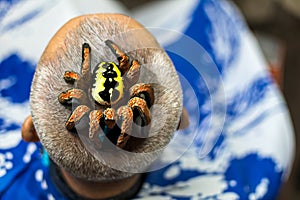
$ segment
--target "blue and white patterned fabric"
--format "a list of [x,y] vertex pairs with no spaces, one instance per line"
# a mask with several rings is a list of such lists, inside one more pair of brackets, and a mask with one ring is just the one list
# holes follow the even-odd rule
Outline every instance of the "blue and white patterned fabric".
[[49,40],[64,23],[75,16],[95,12],[118,12],[133,16],[148,28],[155,35],[171,57],[180,77],[184,93],[184,104],[190,115],[190,125],[187,130],[178,131],[159,162],[166,163],[165,167],[148,173],[146,180],[137,198],[158,199],[274,199],[281,185],[288,175],[292,164],[294,152],[294,137],[289,115],[284,101],[277,87],[268,73],[267,66],[255,41],[237,10],[230,2],[223,0],[182,0],[156,1],[135,11],[129,11],[116,1],[104,0],[100,1],[56,0],[0,0],[0,176],[0,200],[21,199],[65,199],[58,191],[50,179],[47,156],[43,155],[40,143],[26,143],[21,140],[20,126],[25,117],[30,114],[28,99],[35,66]]

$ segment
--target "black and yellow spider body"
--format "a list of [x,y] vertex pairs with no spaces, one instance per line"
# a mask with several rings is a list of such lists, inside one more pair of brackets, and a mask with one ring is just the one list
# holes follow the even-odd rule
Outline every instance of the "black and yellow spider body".
[[[75,86],[61,93],[58,98],[60,103],[68,106],[72,106],[72,112],[66,122],[66,128],[70,131],[76,132],[76,124],[84,123],[83,127],[88,127],[87,131],[90,139],[99,143],[103,142],[105,134],[109,140],[121,148],[124,148],[131,134],[133,122],[141,126],[149,125],[151,121],[150,107],[154,104],[154,91],[150,84],[141,83],[137,83],[139,76],[141,66],[137,60],[131,60],[116,44],[108,39],[105,43],[117,57],[119,64],[112,62],[102,62],[96,66],[92,73],[91,70],[91,49],[88,43],[84,43],[82,47],[82,57],[81,72],[79,73],[72,71],[66,71],[64,75],[65,81]],[[88,122],[82,119],[89,118]],[[125,96],[129,96],[127,99]]]
[[114,62],[102,62],[95,68],[93,76],[94,78],[94,83],[92,87],[92,96],[95,101],[101,105],[105,105],[108,106],[114,103],[114,102],[118,102],[123,96],[123,89],[124,91],[123,80],[121,74],[121,72],[117,66]]

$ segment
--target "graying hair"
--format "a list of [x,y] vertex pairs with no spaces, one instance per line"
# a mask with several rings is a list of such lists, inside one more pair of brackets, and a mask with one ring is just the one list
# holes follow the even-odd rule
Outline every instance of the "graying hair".
[[[116,15],[86,15],[71,20],[72,27],[68,26],[63,26],[50,42],[43,54],[37,66],[31,89],[30,102],[34,124],[41,142],[51,158],[56,164],[75,176],[79,178],[96,181],[106,181],[120,179],[131,176],[135,170],[139,172],[147,167],[160,155],[164,148],[170,141],[178,125],[182,108],[182,93],[178,77],[171,61],[165,52],[160,46],[153,36],[144,28],[130,17],[123,16],[113,17]],[[131,159],[125,156],[118,158],[120,162],[126,163],[126,165],[135,169],[130,171],[116,169],[103,163],[87,150],[80,139],[66,130],[65,123],[71,111],[58,102],[58,95],[62,92],[72,87],[64,81],[63,75],[66,70],[72,70],[80,73],[80,67],[82,56],[82,43],[90,43],[92,56],[91,65],[92,68],[102,61],[113,61],[117,62],[116,58],[104,43],[107,39],[111,40],[119,46],[131,57],[138,60],[141,64],[143,69],[141,74],[140,81],[147,83],[158,83],[153,85],[155,93],[155,101],[154,105],[158,105],[158,109],[152,109],[152,123],[149,134],[153,137],[146,138],[143,144],[134,149],[134,153],[144,153],[145,156],[134,159]]]

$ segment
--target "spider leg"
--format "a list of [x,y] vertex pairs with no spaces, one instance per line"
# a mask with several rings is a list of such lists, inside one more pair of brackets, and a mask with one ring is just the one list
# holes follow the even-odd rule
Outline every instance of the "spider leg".
[[75,81],[79,81],[82,77],[86,80],[88,77],[90,73],[90,53],[91,49],[89,45],[90,44],[84,43],[82,47],[82,59],[81,72],[81,76],[79,73],[72,71],[65,71],[64,78],[64,80],[68,83],[74,84]]
[[69,83],[74,84],[74,82],[80,79],[80,75],[77,73],[73,71],[65,71],[64,78],[65,82]]
[[[117,138],[115,133],[118,131],[115,125],[116,123],[116,114],[114,109],[112,108],[106,108],[103,112],[99,110],[95,110],[90,112],[90,123],[89,138],[93,140],[98,143],[98,146],[101,147],[105,139],[105,135],[111,142],[115,143],[117,143]],[[102,129],[103,132],[99,132],[99,128],[103,128]],[[94,140],[97,133],[97,138],[99,140]]]
[[65,124],[65,125],[67,129],[67,130],[72,131],[74,130],[76,125],[78,124],[85,114],[87,114],[90,110],[89,106],[81,105],[77,107],[76,108],[71,114]]
[[115,126],[116,120],[115,110],[112,108],[108,108],[102,113],[104,114],[104,118],[105,124],[107,127],[107,128],[111,129]]
[[123,75],[127,72],[130,67],[130,63],[129,58],[115,43],[110,40],[106,40],[105,43],[116,56],[119,62],[119,67],[122,74]]
[[79,80],[78,78],[75,85],[76,88],[79,88],[87,92],[88,89],[90,84],[91,78],[90,68],[91,60],[91,56],[90,51],[91,53],[91,49],[89,45],[90,44],[84,43],[82,46],[82,56],[81,73]]
[[132,109],[133,113],[133,117],[134,117],[133,121],[137,124],[141,126],[146,126],[150,124],[151,122],[151,118],[150,111],[147,105],[147,102],[142,98],[138,97],[134,97],[130,99],[127,105]]
[[82,76],[85,76],[90,74],[90,67],[91,57],[90,55],[91,49],[88,43],[84,43],[82,47],[82,59],[81,72]]
[[140,70],[141,66],[139,62],[137,60],[133,60],[129,69],[125,76],[125,80],[128,87],[128,88],[137,82],[139,78],[140,74]]
[[108,139],[114,144],[117,144],[118,142],[118,141],[120,130],[119,126],[116,126],[117,116],[117,115],[116,111],[112,108],[107,108],[104,112],[104,123],[102,123],[103,130]]
[[130,88],[130,96],[133,97],[139,97],[145,100],[147,103],[148,108],[150,108],[154,103],[154,91],[150,84],[138,83],[140,84],[136,84]]
[[117,140],[117,146],[121,148],[123,148],[126,144],[130,136],[132,129],[133,116],[133,112],[131,108],[127,106],[123,106],[119,108],[117,112],[118,117],[121,122],[121,131],[120,135]]
[[84,91],[80,89],[72,88],[73,89],[69,89],[64,92],[61,93],[58,97],[58,99],[61,104],[68,105],[72,105],[73,101],[73,99],[78,99],[76,100],[82,101],[86,99],[86,95]]
[[95,134],[97,134],[99,130],[100,126],[101,119],[103,116],[103,115],[102,111],[98,110],[94,110],[90,112],[89,119],[90,119],[89,126],[90,124],[89,133],[89,138],[92,139],[94,138]]

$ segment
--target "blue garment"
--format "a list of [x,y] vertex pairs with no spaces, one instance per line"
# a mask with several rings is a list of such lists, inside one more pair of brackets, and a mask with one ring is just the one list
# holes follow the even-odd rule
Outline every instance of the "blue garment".
[[[163,45],[173,62],[180,77],[184,94],[184,104],[190,115],[190,125],[188,129],[176,133],[174,138],[159,162],[166,163],[165,167],[148,173],[146,180],[137,198],[164,199],[274,199],[280,187],[290,170],[293,156],[294,138],[286,105],[266,68],[266,64],[257,48],[255,40],[247,28],[235,7],[227,1],[219,0],[203,0],[198,2],[189,15],[190,22],[175,40]],[[30,1],[15,1],[1,0],[4,9],[0,13],[0,88],[0,199],[50,199],[65,199],[55,187],[49,176],[48,156],[42,150],[41,143],[26,143],[21,140],[20,128],[23,119],[30,114],[28,99],[35,66],[40,53],[35,52],[44,48],[48,40],[54,33],[73,13],[65,8],[65,17],[48,15],[51,9],[58,10],[63,3],[48,0],[29,8]],[[41,23],[49,25],[49,30],[32,30],[33,25]],[[41,44],[29,46],[29,39]],[[17,17],[10,17],[13,13]],[[30,54],[31,49],[34,53]]]

